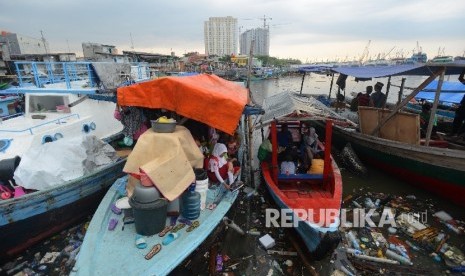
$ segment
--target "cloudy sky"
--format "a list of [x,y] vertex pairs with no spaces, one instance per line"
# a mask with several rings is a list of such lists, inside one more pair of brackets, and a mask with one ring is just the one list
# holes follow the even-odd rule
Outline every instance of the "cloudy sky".
[[238,25],[242,27],[242,31],[263,25],[265,17],[270,27],[270,55],[281,58],[296,58],[303,62],[340,59],[359,59],[370,39],[369,56],[374,57],[390,53],[388,57],[399,55],[410,56],[418,44],[430,59],[439,53],[440,48],[447,55],[465,55],[465,1],[461,0],[249,0],[169,0],[134,0],[130,1],[112,0],[49,0],[45,1],[27,0],[16,0],[12,1],[0,0],[0,30],[5,30],[40,39],[42,30],[53,52],[74,52],[82,56],[82,42],[91,42],[115,45],[119,51],[130,50],[133,43],[134,50],[154,53],[169,54],[172,49],[180,57],[183,53],[195,51],[204,53],[203,23],[210,17],[232,16],[238,19]]

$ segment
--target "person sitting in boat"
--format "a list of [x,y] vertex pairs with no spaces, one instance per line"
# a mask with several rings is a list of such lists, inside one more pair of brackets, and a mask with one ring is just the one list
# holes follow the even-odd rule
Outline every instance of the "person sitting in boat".
[[225,144],[217,142],[214,147],[212,154],[209,158],[208,163],[207,173],[209,180],[215,183],[219,183],[223,184],[226,189],[230,189],[230,185],[236,180],[240,172],[240,168],[235,159],[228,160],[227,152],[227,148]]
[[281,174],[287,174],[285,175],[295,174],[296,172],[296,166],[294,162],[291,154],[287,154],[285,157],[284,161],[281,163],[280,170]]
[[123,143],[120,143],[121,146],[132,146],[134,143],[140,136],[143,133],[148,129],[147,124],[147,120],[143,113],[143,110],[137,107],[127,106],[121,106],[117,105],[114,114],[114,118],[120,121],[123,125],[123,130],[122,132],[124,136]]
[[373,90],[373,88],[371,85],[366,87],[366,93],[362,94],[359,98],[358,96],[358,106],[373,106],[373,102],[371,100],[370,96]]
[[[431,114],[431,104],[427,102],[425,102],[422,106],[422,111],[420,114],[420,124],[421,136],[422,138],[426,137],[427,130],[429,121]],[[436,136],[437,124],[437,116],[435,115],[433,123],[432,134]]]
[[228,139],[226,143],[228,151],[228,156],[231,158],[237,158],[237,154],[240,142],[240,140],[239,136],[236,131],[236,133],[233,135],[228,135]]
[[364,94],[360,92],[359,92],[356,97],[353,98],[350,104],[350,110],[355,112],[356,111],[358,110],[359,98]]
[[281,129],[277,134],[278,150],[278,160],[282,160],[285,156],[287,154],[291,151],[293,143],[292,133],[290,131],[287,124],[282,124]]
[[318,142],[319,140],[314,127],[310,127],[307,132],[303,137],[302,146],[303,144],[303,151],[302,149],[303,154],[307,155],[303,157],[306,157],[308,161],[309,166],[311,166],[312,161],[314,157],[316,157],[319,153],[318,146]]
[[379,108],[383,108],[386,102],[386,95],[383,93],[381,91],[384,84],[380,82],[377,82],[374,87],[375,93],[372,94],[370,98],[372,102],[372,105],[369,106],[371,106]]

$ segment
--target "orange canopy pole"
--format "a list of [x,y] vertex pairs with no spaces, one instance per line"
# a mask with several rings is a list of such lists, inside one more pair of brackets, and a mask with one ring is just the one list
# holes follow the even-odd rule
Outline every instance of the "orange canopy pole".
[[332,127],[333,123],[332,120],[327,119],[326,122],[325,144],[324,154],[324,158],[323,179],[326,184],[328,182],[331,175],[331,153],[332,133]]
[[272,169],[274,181],[277,186],[278,180],[278,149],[277,134],[277,130],[276,121],[271,122],[271,133],[272,153]]

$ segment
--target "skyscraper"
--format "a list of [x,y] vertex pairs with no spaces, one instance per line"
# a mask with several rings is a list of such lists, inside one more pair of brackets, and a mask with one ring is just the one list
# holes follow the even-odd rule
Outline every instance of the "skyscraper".
[[252,40],[254,40],[253,55],[264,55],[269,56],[269,48],[270,44],[269,33],[269,28],[256,28],[254,29],[248,30],[241,34],[240,35],[240,53],[244,55],[248,55],[250,53],[250,49]]
[[205,55],[217,55],[221,57],[226,55],[230,55],[232,54],[237,55],[238,42],[237,31],[237,19],[230,16],[225,17],[210,17],[209,20],[204,22],[204,29],[205,51]]

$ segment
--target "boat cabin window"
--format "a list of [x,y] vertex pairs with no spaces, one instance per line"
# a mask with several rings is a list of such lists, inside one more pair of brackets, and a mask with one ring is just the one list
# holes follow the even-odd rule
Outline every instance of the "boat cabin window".
[[61,113],[70,113],[70,110],[68,106],[69,102],[68,96],[52,95],[29,95],[29,101],[28,108],[30,113],[56,112]]

